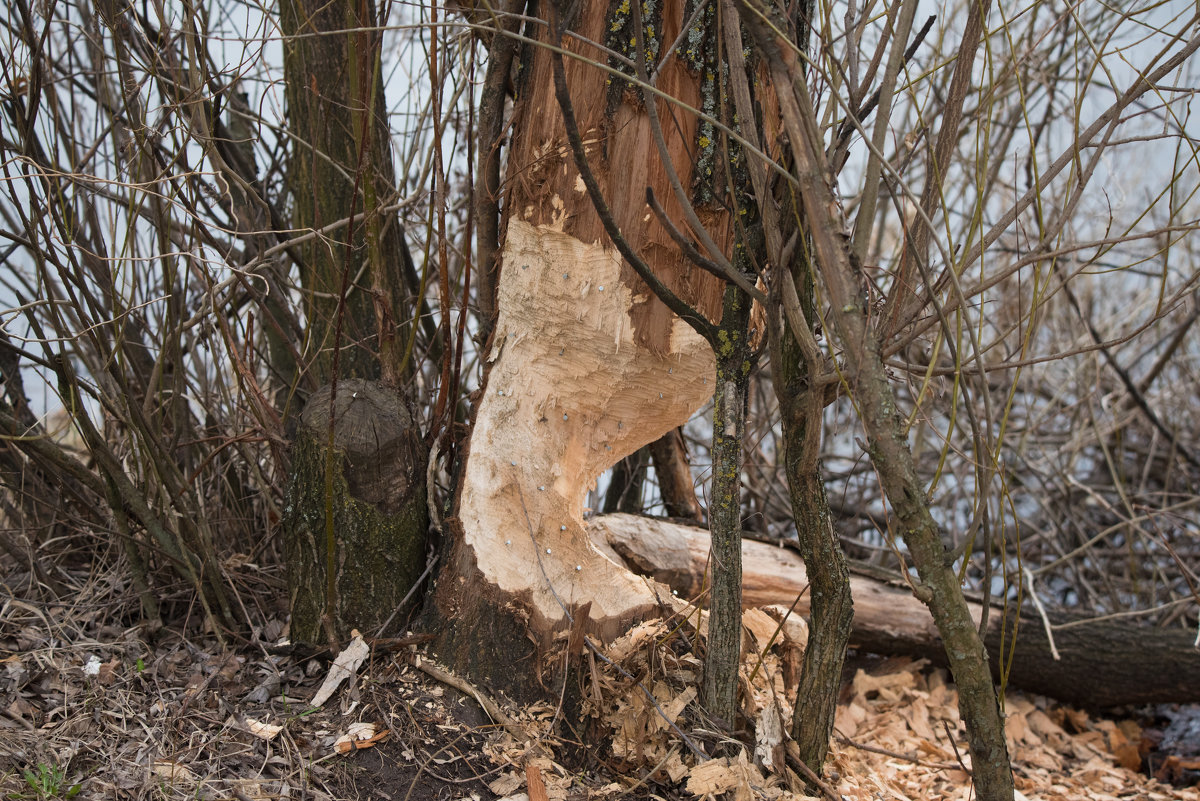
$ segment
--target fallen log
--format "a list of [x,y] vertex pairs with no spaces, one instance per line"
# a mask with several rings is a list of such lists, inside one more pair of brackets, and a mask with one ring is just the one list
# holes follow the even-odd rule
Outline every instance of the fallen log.
[[[1200,701],[1200,652],[1194,634],[1182,629],[1141,628],[1118,623],[1055,620],[1051,628],[1058,658],[1054,657],[1043,622],[1036,616],[1021,615],[1014,638],[1010,619],[1007,636],[1001,632],[1002,609],[993,608],[985,640],[998,682],[1002,655],[1009,653],[1006,685],[1050,696],[1083,707],[1100,708],[1131,704]],[[681,597],[692,600],[702,595],[708,552],[708,531],[657,519],[619,514],[593,518],[588,529],[598,548],[622,565],[666,584]],[[941,642],[929,611],[903,584],[859,571],[852,573],[851,582],[855,608],[852,645],[870,653],[918,655],[941,665],[947,664]],[[807,579],[804,563],[793,550],[747,540],[743,544],[743,602],[748,608],[773,604],[791,605],[799,595],[796,612],[808,616]],[[972,613],[978,622],[984,607],[972,602]]]

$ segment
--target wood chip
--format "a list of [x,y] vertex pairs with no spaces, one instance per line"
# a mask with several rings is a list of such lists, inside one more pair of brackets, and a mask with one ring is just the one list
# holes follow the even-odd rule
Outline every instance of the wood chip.
[[343,682],[355,675],[359,667],[370,653],[370,648],[358,632],[354,631],[351,643],[340,653],[331,666],[325,679],[310,703],[312,707],[320,707],[327,701]]
[[541,770],[536,765],[528,764],[525,771],[528,790],[529,801],[549,801],[545,785],[542,776]]
[[387,739],[390,734],[390,730],[386,729],[376,732],[375,723],[358,722],[350,725],[346,733],[337,739],[334,744],[334,752],[341,754],[347,754],[351,752],[371,747]]

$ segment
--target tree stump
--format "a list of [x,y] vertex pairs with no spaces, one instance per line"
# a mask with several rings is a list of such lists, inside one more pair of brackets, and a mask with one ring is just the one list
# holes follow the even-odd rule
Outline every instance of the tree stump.
[[[283,531],[288,574],[292,642],[314,644],[329,639],[323,618],[327,613],[334,637],[345,640],[353,627],[372,633],[393,614],[424,569],[428,511],[426,501],[426,450],[417,426],[399,393],[377,383],[353,378],[338,383],[334,402],[331,386],[325,386],[311,396],[302,413],[294,446],[292,476],[287,493]],[[330,452],[330,411],[336,406],[336,415]]]

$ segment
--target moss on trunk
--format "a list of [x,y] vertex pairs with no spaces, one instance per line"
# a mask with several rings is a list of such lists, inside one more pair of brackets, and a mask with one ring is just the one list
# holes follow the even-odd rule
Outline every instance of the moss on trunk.
[[[372,634],[392,615],[424,569],[427,516],[425,481],[426,456],[421,437],[400,396],[376,383],[356,379],[340,382],[333,404],[329,386],[315,392],[303,412],[293,455],[293,476],[287,492],[283,534],[288,567],[292,641],[314,644],[326,640],[325,614],[337,639],[345,639],[353,627]],[[332,459],[329,450],[330,407],[337,406]],[[329,522],[334,533],[332,554],[328,546]],[[418,603],[422,595],[415,592],[408,605]]]

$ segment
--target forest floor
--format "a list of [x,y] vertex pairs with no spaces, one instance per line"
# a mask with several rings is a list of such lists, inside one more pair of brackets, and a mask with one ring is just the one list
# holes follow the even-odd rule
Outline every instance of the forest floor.
[[[789,724],[788,663],[773,652],[748,660],[743,673],[743,700],[759,740],[748,734],[749,747],[723,736],[699,717],[695,686],[699,667],[686,626],[646,623],[603,650],[611,665],[587,649],[551,656],[543,676],[553,698],[565,687],[562,666],[570,662],[589,731],[574,732],[554,706],[513,707],[436,669],[410,640],[353,645],[339,660],[347,671],[322,706],[313,707],[314,695],[336,670],[327,659],[302,659],[261,646],[234,652],[163,629],[151,647],[140,629],[65,637],[54,611],[0,597],[0,798],[225,799],[388,799],[392,801],[560,801],[564,799],[787,799],[808,797],[788,766],[787,747],[768,733]],[[840,702],[823,796],[847,799],[970,799],[969,761],[953,689],[943,671],[920,661],[851,657]],[[1163,708],[1111,719],[1066,707],[1046,698],[1009,693],[1004,707],[1020,799],[1200,799],[1195,783],[1200,761],[1155,751],[1164,738]],[[261,640],[268,643],[282,631],[262,631]]]

